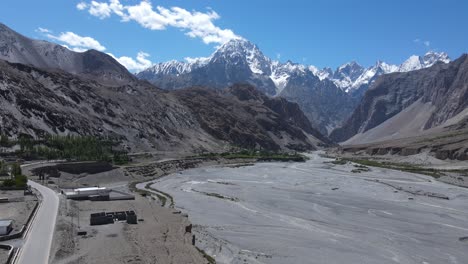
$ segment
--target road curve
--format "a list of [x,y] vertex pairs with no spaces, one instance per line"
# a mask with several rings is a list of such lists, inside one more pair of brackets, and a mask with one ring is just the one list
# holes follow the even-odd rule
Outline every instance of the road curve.
[[19,253],[17,260],[17,263],[22,264],[28,264],[32,263],[39,264],[47,264],[49,261],[49,255],[53,237],[56,219],[59,203],[59,198],[56,192],[44,186],[33,181],[29,180],[28,184],[39,191],[42,196],[42,201],[35,217],[25,238],[25,242]]

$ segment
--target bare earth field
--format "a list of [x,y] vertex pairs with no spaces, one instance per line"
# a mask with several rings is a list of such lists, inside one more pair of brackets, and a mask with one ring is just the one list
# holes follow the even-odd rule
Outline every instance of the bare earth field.
[[191,169],[156,180],[152,187],[169,194],[174,198],[176,207],[189,215],[197,238],[197,244],[220,263],[382,263],[419,263],[468,263],[468,189],[439,182],[428,176],[374,167],[358,172],[351,172],[357,168],[353,164],[337,165],[329,163],[335,159],[326,159],[313,152],[306,163],[258,163],[252,166],[233,168],[214,167]]
[[0,203],[0,219],[9,219],[14,220],[12,233],[19,232],[22,226],[26,223],[28,218],[37,202],[36,197],[31,195],[27,196],[23,196],[23,191],[0,191],[0,197],[6,197],[10,199],[15,199],[16,201],[5,203]]
[[[206,261],[196,248],[191,245],[191,234],[185,232],[185,226],[190,224],[187,219],[177,214],[173,214],[173,210],[161,207],[154,201],[148,198],[137,196],[135,201],[113,201],[101,202],[61,200],[60,209],[60,214],[58,218],[56,234],[51,256],[51,263],[175,263],[206,263]],[[121,211],[123,210],[134,210],[142,221],[135,225],[130,225],[123,222],[117,222],[113,224],[96,226],[90,226],[89,217],[91,213],[106,211]],[[77,229],[88,232],[87,236],[76,236]]]
[[0,263],[6,263],[7,259],[8,259],[8,255],[9,251],[4,249],[0,249]]
[[[70,201],[61,196],[58,218],[50,258],[52,263],[130,263],[134,264],[145,263],[204,263],[208,262],[192,243],[192,234],[185,232],[185,227],[191,224],[189,219],[173,209],[160,206],[160,202],[150,195],[144,197],[135,192],[135,200],[94,202],[88,201]],[[157,162],[151,161],[140,162],[134,165],[94,174],[72,174],[62,172],[60,178],[50,178],[55,182],[48,187],[58,188],[57,184],[64,187],[105,186],[129,193],[128,182],[150,180],[180,170],[199,166],[220,164],[227,161],[190,159],[185,161],[171,160]],[[126,223],[118,223],[100,226],[89,226],[90,214],[105,211],[124,211],[133,209],[141,220],[135,225],[130,225]],[[86,236],[77,236],[77,230],[88,232]]]

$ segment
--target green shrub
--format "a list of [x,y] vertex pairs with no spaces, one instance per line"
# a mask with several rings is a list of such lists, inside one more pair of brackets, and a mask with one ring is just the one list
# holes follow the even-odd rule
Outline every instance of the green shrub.
[[333,161],[330,163],[337,165],[344,165],[348,163],[348,161],[340,159],[337,159]]
[[15,180],[13,179],[7,179],[3,181],[2,186],[5,187],[14,187],[15,185]]

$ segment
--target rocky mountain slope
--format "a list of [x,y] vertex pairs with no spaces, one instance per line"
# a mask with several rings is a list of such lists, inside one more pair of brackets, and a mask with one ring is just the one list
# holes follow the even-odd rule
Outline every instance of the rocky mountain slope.
[[173,61],[159,64],[137,74],[139,78],[145,79],[162,88],[172,90],[197,85],[212,87],[218,90],[235,83],[248,83],[270,96],[278,96],[283,97],[298,104],[312,123],[322,134],[326,134],[343,121],[349,114],[355,105],[356,100],[351,99],[332,82],[320,79],[316,68],[290,62],[282,63],[271,60],[262,53],[257,46],[244,39],[236,39],[228,42],[215,51],[210,57],[198,59],[187,63]]
[[319,144],[332,145],[334,144],[330,139],[322,134],[316,129],[314,127],[301,109],[298,104],[289,101],[281,97],[270,97],[258,91],[255,87],[248,85],[235,85],[227,89],[227,93],[235,96],[238,100],[246,102],[253,102],[262,103],[266,107],[267,107],[277,114],[279,118],[281,118],[300,128],[308,134],[309,134],[321,141]]
[[90,135],[113,138],[120,141],[131,151],[219,151],[234,146],[250,148],[254,147],[272,150],[289,149],[304,150],[327,144],[307,132],[310,128],[310,123],[306,122],[300,123],[286,113],[278,114],[259,100],[241,101],[232,96],[220,94],[211,89],[201,88],[180,90],[175,93],[161,90],[145,82],[134,81],[130,84],[109,86],[80,76],[53,70],[46,70],[27,65],[7,62],[0,59],[0,132],[12,136],[23,134],[39,137],[49,134],[67,134]]
[[107,84],[112,84],[119,85],[128,83],[136,79],[125,67],[118,63],[115,59],[108,55],[94,50],[89,50],[81,53],[72,51],[60,45],[46,41],[30,39],[12,30],[5,25],[0,23],[0,59],[15,63],[19,63],[33,66],[44,69],[59,70],[91,79]]
[[[316,145],[323,146],[331,145],[330,141],[314,130],[297,105],[286,101],[263,101],[264,95],[256,97],[252,86],[236,85],[223,92],[216,91],[212,89],[192,88],[177,90],[174,94],[186,105],[190,108],[202,128],[217,139],[230,142],[237,146],[242,146],[250,148],[261,148],[273,150],[278,150],[282,146],[289,149],[300,150],[314,149]],[[232,96],[226,96],[225,91]]]
[[340,125],[350,114],[364,93],[377,77],[384,74],[401,71],[409,71],[428,67],[439,61],[448,62],[450,58],[444,53],[430,52],[423,57],[413,56],[401,65],[391,65],[384,62],[377,62],[373,67],[365,68],[355,62],[348,63],[339,67],[334,71],[328,68],[321,69],[288,61],[283,63],[271,59],[264,55],[258,47],[245,39],[234,39],[220,46],[210,57],[193,59],[187,62],[171,61],[157,64],[137,74],[138,78],[147,80],[164,89],[178,89],[195,85],[205,86],[220,89],[235,83],[248,83],[270,96],[281,96],[298,103],[308,118],[323,134],[327,134]]
[[331,134],[331,138],[338,142],[342,142],[354,137],[349,143],[360,143],[400,137],[414,135],[431,128],[450,125],[464,119],[468,112],[468,55],[465,54],[458,59],[448,64],[438,63],[429,68],[403,73],[395,73],[381,76],[365,94],[362,100],[350,117],[341,128],[334,130]]
[[457,124],[457,126],[464,126],[464,128],[449,128],[432,130],[426,131],[416,136],[410,136],[402,138],[385,140],[370,143],[342,145],[341,151],[356,153],[365,153],[371,155],[384,155],[388,154],[405,156],[410,155],[414,155],[423,152],[431,153],[435,157],[442,160],[449,159],[468,160],[468,129],[465,123],[461,124]]
[[323,134],[328,135],[334,128],[339,126],[352,112],[357,104],[357,100],[351,97],[339,88],[331,81],[326,79],[322,80],[306,71],[304,72],[298,71],[290,76],[287,84],[280,94],[280,96],[290,101],[298,103],[313,125]]

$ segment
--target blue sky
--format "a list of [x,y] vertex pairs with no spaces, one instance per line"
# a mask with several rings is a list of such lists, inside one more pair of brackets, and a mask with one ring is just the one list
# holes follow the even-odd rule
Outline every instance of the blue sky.
[[[267,56],[284,61],[288,60],[323,67],[336,67],[353,59],[366,67],[380,59],[390,63],[398,64],[413,54],[421,55],[430,50],[446,51],[453,59],[468,51],[467,17],[468,1],[444,0],[409,1],[405,0],[381,1],[319,0],[315,1],[299,0],[277,1],[267,0],[193,0],[189,1],[173,0],[158,1],[154,0],[95,0],[94,4],[87,0],[3,0],[0,12],[0,21],[26,36],[54,41],[79,50],[93,47],[112,54],[135,70],[152,63],[174,59],[182,60],[186,57],[198,57],[211,55],[217,45],[232,37],[243,37],[257,44]],[[141,60],[137,61],[138,53]]]

